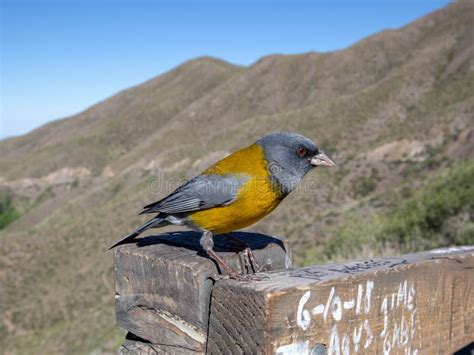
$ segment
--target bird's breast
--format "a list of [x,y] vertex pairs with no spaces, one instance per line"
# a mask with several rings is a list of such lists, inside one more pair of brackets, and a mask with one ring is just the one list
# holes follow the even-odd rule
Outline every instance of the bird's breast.
[[205,173],[226,175],[233,174],[245,174],[249,178],[240,188],[233,202],[227,205],[208,209],[196,212],[189,216],[190,221],[198,227],[203,229],[212,231],[216,233],[227,233],[231,231],[244,228],[258,221],[276,208],[283,198],[279,191],[271,181],[268,170],[268,165],[262,148],[258,145],[254,144],[231,155],[217,163],[212,167],[208,169]]

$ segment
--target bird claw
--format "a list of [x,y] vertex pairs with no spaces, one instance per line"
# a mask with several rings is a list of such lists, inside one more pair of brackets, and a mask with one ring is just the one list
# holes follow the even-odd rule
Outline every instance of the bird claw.
[[243,266],[247,272],[252,273],[258,273],[262,270],[258,263],[252,250],[248,244],[230,234],[225,234],[226,237],[232,241],[236,245],[239,256],[243,255],[242,259]]
[[252,271],[255,273],[257,273],[261,271],[261,269],[258,263],[252,250],[248,247],[247,247],[243,250],[245,267],[248,269],[246,270]]
[[219,256],[211,249],[207,250],[207,252],[216,262],[219,266],[221,271],[225,271],[225,274],[214,275],[209,277],[215,281],[230,279],[246,282],[257,281],[262,281],[270,278],[269,276],[259,272],[262,270],[257,262],[252,250],[247,244],[236,238],[231,235],[225,235],[234,242],[239,250],[238,254],[241,259],[242,267],[244,273],[240,274],[233,269]]

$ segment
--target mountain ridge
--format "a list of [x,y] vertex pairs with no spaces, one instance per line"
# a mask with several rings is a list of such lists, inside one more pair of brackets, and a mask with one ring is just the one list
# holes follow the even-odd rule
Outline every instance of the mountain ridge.
[[[373,60],[374,66],[372,71],[375,76],[377,72],[381,72],[386,75],[386,66],[394,66],[391,60],[397,64],[407,59],[405,57],[392,59],[393,55],[387,42],[395,42],[403,44],[406,47],[409,41],[416,42],[416,34],[422,31],[426,31],[425,27],[432,28],[440,23],[443,25],[438,31],[443,35],[446,26],[450,27],[450,22],[442,20],[448,15],[444,14],[455,7],[463,8],[469,4],[461,2],[449,6],[443,11],[438,11],[398,30],[387,30],[363,40],[346,49],[327,53],[313,53],[292,55],[288,56],[282,55],[272,55],[264,57],[248,67],[239,67],[223,61],[212,58],[206,57],[185,62],[169,72],[165,73],[146,82],[128,89],[121,91],[110,98],[102,101],[85,110],[71,118],[76,118],[75,125],[80,121],[76,119],[80,117],[84,122],[84,116],[92,115],[91,119],[100,120],[103,105],[109,105],[117,104],[117,99],[126,97],[136,90],[143,90],[157,83],[161,83],[177,72],[189,69],[196,63],[202,64],[211,62],[215,65],[224,66],[233,70],[242,69],[244,78],[238,78],[245,81],[245,75],[251,76],[256,73],[269,72],[270,78],[276,75],[267,67],[276,66],[281,67],[273,71],[278,72],[284,72],[289,64],[291,68],[297,68],[300,66],[304,66],[308,67],[308,75],[305,77],[310,79],[311,84],[306,84],[301,80],[297,83],[300,88],[303,88],[298,91],[312,92],[316,92],[324,98],[333,95],[340,95],[345,93],[339,88],[331,88],[331,81],[326,85],[323,81],[323,86],[318,90],[309,90],[309,85],[315,84],[317,89],[318,81],[322,81],[320,77],[314,84],[311,80],[316,76],[311,75],[320,65],[323,77],[328,63],[344,68],[344,60],[354,65],[353,57],[361,55],[366,56],[357,62],[364,64],[368,60]],[[59,129],[58,125],[66,125],[71,122],[67,118],[60,121],[56,121],[48,125],[42,127],[19,139],[31,141],[39,133],[49,127]],[[372,55],[376,50],[366,51],[359,51],[360,48],[368,45],[373,46],[377,49],[380,45],[380,36],[384,37],[384,51],[378,51],[378,57]],[[12,145],[16,150],[20,149],[13,139],[6,142],[0,142],[0,148],[8,153],[12,149],[7,146]],[[365,78],[362,82],[358,83],[359,87],[364,87],[372,83],[366,69],[361,76]],[[347,81],[338,85],[347,91],[351,83]],[[402,48],[397,47],[394,52],[401,53],[406,52],[406,48]],[[350,55],[344,54],[341,64],[337,62],[342,60],[337,58],[342,51]],[[264,75],[261,79],[262,83],[272,84]],[[287,102],[290,100],[285,100],[284,108],[289,108]],[[359,68],[356,67],[351,69],[356,74]],[[332,72],[328,74],[333,77],[338,74]],[[351,74],[343,73],[341,76],[347,75],[349,79]],[[325,88],[329,92],[320,94]],[[183,108],[190,104],[185,102],[182,106]],[[275,85],[280,86],[282,85],[277,81]],[[381,54],[386,58],[379,58]],[[282,80],[285,80],[287,76],[283,76]],[[240,91],[247,91],[245,87]],[[48,137],[54,141],[50,134]],[[32,148],[27,145],[25,149]],[[402,40],[396,38],[402,36]],[[298,105],[301,103],[295,103],[294,106]],[[241,116],[247,113],[240,113]],[[319,63],[311,64],[316,61]],[[288,65],[284,63],[289,61]],[[46,144],[43,142],[40,146]],[[351,90],[356,90],[356,87]]]
[[[189,61],[144,83],[122,91],[70,118],[50,123],[24,136],[0,141],[0,192],[7,196],[21,216],[0,231],[0,282],[8,286],[0,291],[0,331],[7,336],[0,340],[0,347],[10,353],[65,352],[71,353],[110,352],[117,347],[123,335],[114,325],[112,254],[105,254],[108,245],[144,221],[136,215],[142,206],[161,197],[220,158],[271,131],[280,130],[297,131],[313,139],[337,161],[338,167],[332,171],[317,170],[265,220],[253,226],[252,230],[289,238],[298,264],[395,254],[412,249],[404,244],[386,244],[351,238],[351,222],[359,220],[370,221],[373,216],[391,214],[393,206],[407,207],[401,202],[417,197],[416,191],[432,188],[429,181],[471,165],[474,154],[474,57],[473,44],[474,2],[458,1],[399,29],[383,31],[337,52],[265,56],[246,68],[208,57]],[[452,235],[469,228],[470,213],[456,211],[442,231],[433,232],[439,246],[459,242]],[[353,253],[338,253],[330,242],[341,240]],[[415,249],[429,248],[433,242],[413,243]]]

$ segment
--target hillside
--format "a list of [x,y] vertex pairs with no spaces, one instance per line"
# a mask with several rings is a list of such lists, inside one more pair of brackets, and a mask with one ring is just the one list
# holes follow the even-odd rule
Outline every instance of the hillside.
[[197,58],[147,82],[121,92],[72,117],[52,122],[25,135],[0,141],[0,190],[6,202],[0,208],[0,266],[0,314],[0,346],[8,354],[111,352],[119,345],[123,334],[114,326],[113,299],[113,258],[106,246],[144,220],[137,213],[143,205],[157,199],[219,158],[271,131],[280,130],[297,131],[316,140],[339,164],[333,171],[317,170],[272,214],[250,229],[291,239],[298,263],[314,263],[337,259],[370,257],[445,245],[474,242],[472,182],[474,171],[474,1],[457,1],[400,29],[381,32],[346,49],[334,52],[267,56],[248,67],[240,67],[212,58]]

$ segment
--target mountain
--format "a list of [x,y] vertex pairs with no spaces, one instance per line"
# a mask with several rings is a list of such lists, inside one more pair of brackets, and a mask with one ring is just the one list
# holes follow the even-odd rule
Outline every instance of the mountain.
[[365,39],[346,49],[334,52],[268,56],[247,67],[240,67],[212,58],[195,59],[149,81],[121,92],[72,117],[52,122],[20,137],[0,141],[0,189],[5,201],[0,209],[0,284],[0,332],[0,346],[7,354],[111,352],[118,346],[124,335],[114,325],[113,257],[106,250],[109,244],[144,220],[136,215],[142,206],[162,196],[221,157],[271,131],[280,130],[297,131],[315,139],[338,163],[338,169],[312,172],[300,189],[283,202],[275,212],[250,229],[289,238],[299,264],[348,258],[395,254],[406,251],[472,241],[473,225],[472,189],[474,144],[474,2],[457,1],[398,30],[387,30]]

